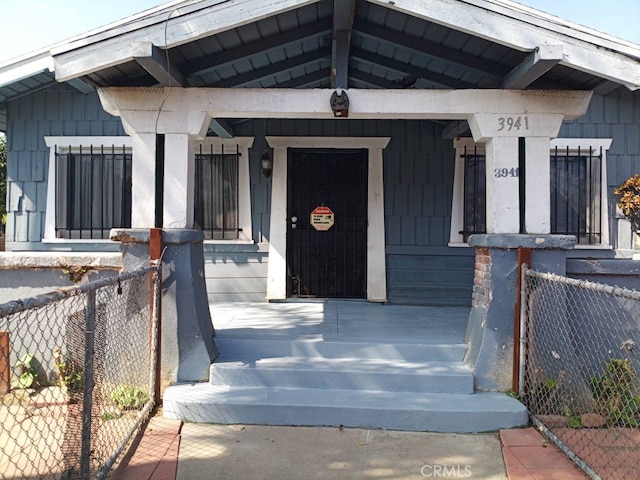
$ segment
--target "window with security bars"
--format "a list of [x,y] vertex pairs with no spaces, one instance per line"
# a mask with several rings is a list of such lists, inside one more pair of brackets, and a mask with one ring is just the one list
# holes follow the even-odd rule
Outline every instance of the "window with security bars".
[[240,154],[237,150],[231,153],[214,153],[212,145],[208,148],[201,146],[195,156],[195,199],[194,222],[196,227],[203,230],[206,239],[217,240],[235,240],[239,238],[239,203],[238,180],[238,163]]
[[[578,244],[585,245],[596,245],[602,242],[601,172],[602,150],[596,154],[592,148],[572,150],[556,148],[551,151],[550,159],[551,173],[551,234],[576,235]],[[476,149],[466,149],[462,156],[464,161],[464,204],[462,237],[465,243],[473,233],[486,233],[486,173],[485,154],[479,154]]]
[[572,152],[568,149],[557,149],[552,150],[551,161],[551,233],[574,235],[578,238],[578,244],[592,245],[601,243],[602,234],[601,211],[601,166],[602,154],[595,155],[593,150]]
[[132,156],[130,150],[124,146],[55,147],[55,187],[56,194],[55,217],[55,238],[70,239],[108,239],[111,228],[129,228],[131,224],[131,180]]

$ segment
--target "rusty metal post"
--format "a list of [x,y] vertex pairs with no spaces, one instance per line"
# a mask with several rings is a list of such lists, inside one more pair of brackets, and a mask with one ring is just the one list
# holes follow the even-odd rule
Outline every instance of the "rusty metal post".
[[[162,228],[152,228],[150,231],[150,263],[159,269],[151,274],[150,304],[151,308],[150,330],[151,334],[151,350],[152,356],[155,352],[155,362],[151,362],[155,367],[154,395],[155,405],[159,404],[161,396],[161,331],[161,314],[162,310],[161,305],[161,292],[162,280],[161,276],[162,238]],[[154,329],[155,331],[155,342],[153,337]]]
[[0,395],[6,395],[10,390],[10,351],[9,332],[5,331],[0,331]]
[[520,360],[520,345],[521,323],[520,315],[521,309],[522,273],[522,264],[531,265],[531,254],[532,250],[529,248],[519,247],[517,261],[518,262],[517,269],[518,275],[516,293],[517,291],[514,315],[513,355],[512,382],[512,391],[519,392]]

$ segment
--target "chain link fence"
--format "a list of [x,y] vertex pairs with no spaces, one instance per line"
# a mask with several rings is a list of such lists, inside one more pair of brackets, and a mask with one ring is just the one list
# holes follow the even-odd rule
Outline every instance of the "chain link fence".
[[520,394],[532,417],[533,422],[592,478],[613,479],[640,479],[640,292],[523,269],[522,294],[524,371]]
[[116,461],[153,407],[154,403],[160,277],[157,267],[150,267],[42,295],[0,305],[0,479],[82,479],[106,477]]

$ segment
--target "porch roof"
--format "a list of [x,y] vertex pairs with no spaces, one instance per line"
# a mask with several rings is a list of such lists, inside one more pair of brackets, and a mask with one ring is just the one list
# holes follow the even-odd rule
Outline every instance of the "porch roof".
[[[172,86],[189,87],[437,89],[574,89],[606,93],[623,85],[633,90],[640,88],[640,46],[552,16],[507,0],[272,0],[176,0],[0,66],[0,130],[6,130],[6,102],[59,82],[67,82],[86,94],[97,87],[122,86]],[[233,136],[232,126],[219,119],[213,127],[220,136]]]

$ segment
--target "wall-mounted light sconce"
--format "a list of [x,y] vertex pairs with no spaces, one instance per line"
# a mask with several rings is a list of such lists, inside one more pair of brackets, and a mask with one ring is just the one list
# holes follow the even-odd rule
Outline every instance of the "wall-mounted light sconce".
[[349,99],[345,91],[338,89],[332,93],[330,100],[330,104],[334,114],[334,117],[348,117],[349,111]]
[[263,176],[267,178],[271,176],[273,168],[273,161],[270,154],[268,150],[265,150],[261,158],[261,163]]

